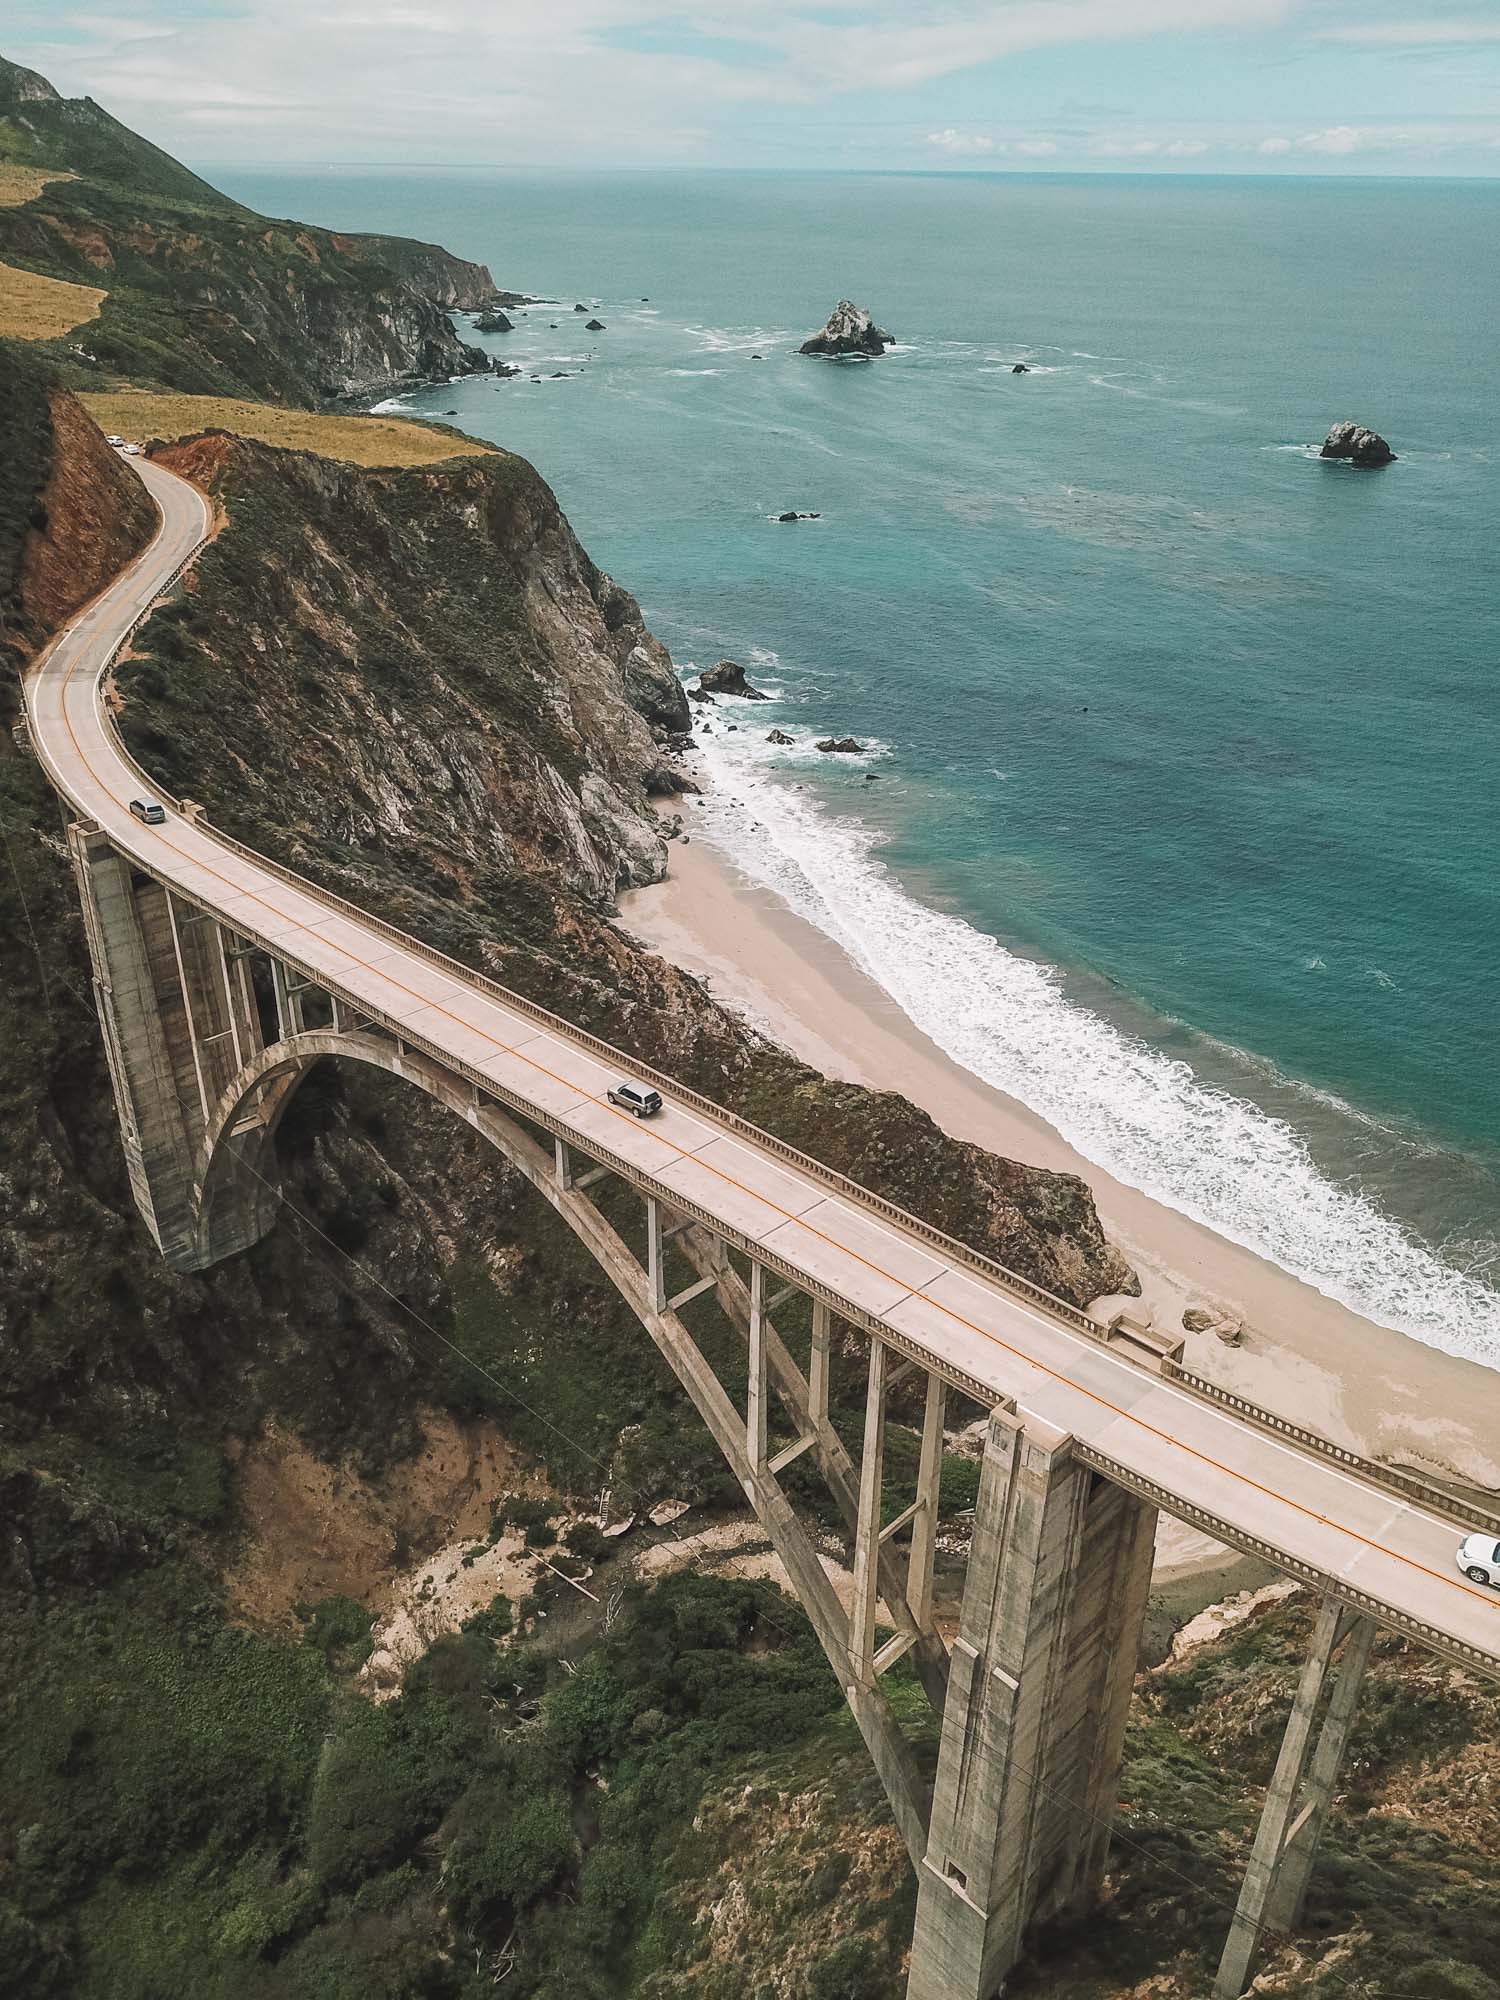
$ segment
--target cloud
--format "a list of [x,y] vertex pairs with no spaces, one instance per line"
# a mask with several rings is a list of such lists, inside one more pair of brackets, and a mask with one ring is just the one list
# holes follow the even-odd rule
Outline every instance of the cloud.
[[1261,155],[1276,156],[1288,154],[1293,150],[1294,142],[1285,136],[1269,136],[1260,141],[1257,150]]
[[928,146],[952,156],[971,156],[993,154],[997,149],[997,143],[991,138],[982,134],[964,133],[951,128],[928,134],[926,141]]
[[1318,31],[1317,39],[1370,47],[1435,47],[1500,41],[1500,21],[1458,17],[1437,19],[1414,19],[1357,23],[1326,28]]
[[1367,136],[1357,128],[1345,124],[1302,135],[1294,142],[1297,151],[1332,156],[1345,156],[1362,150],[1368,143]]

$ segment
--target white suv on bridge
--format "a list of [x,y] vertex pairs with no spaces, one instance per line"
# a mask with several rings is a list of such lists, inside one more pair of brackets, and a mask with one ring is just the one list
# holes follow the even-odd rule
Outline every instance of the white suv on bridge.
[[1500,1586],[1500,1542],[1491,1535],[1469,1535],[1460,1545],[1457,1554],[1457,1566],[1474,1582]]

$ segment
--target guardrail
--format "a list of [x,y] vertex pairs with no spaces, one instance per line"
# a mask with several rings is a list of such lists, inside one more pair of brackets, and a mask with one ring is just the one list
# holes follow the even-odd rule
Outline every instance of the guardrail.
[[1373,1460],[1246,1399],[1171,1360],[1163,1360],[1162,1376],[1275,1435],[1291,1440],[1303,1448],[1358,1472],[1362,1477],[1421,1504],[1470,1529],[1483,1529],[1500,1537],[1500,1510],[1468,1501],[1414,1471]]
[[1074,1449],[1079,1458],[1137,1495],[1152,1502],[1175,1517],[1189,1521],[1230,1546],[1263,1559],[1272,1567],[1297,1577],[1344,1604],[1371,1615],[1380,1624],[1400,1632],[1466,1666],[1478,1667],[1490,1677],[1500,1676],[1500,1656],[1400,1611],[1386,1602],[1228,1522],[1102,1452],[1075,1439]]

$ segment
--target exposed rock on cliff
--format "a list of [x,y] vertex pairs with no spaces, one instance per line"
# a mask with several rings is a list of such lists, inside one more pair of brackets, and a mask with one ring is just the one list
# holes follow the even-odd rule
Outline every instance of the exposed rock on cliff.
[[1372,430],[1349,421],[1342,421],[1332,427],[1321,449],[1320,456],[1326,459],[1347,460],[1360,467],[1377,468],[1395,461],[1396,455],[1386,441]]
[[[664,652],[645,630],[633,600],[584,557],[549,490],[525,462],[500,454],[388,475],[215,435],[167,451],[166,461],[199,477],[225,506],[227,526],[202,563],[199,602],[215,608],[175,622],[193,630],[194,682],[219,693],[201,719],[183,713],[171,650],[147,687],[165,703],[164,724],[149,745],[165,779],[213,799],[211,773],[230,759],[241,772],[236,829],[253,841],[270,825],[282,840],[328,853],[330,836],[351,860],[408,844],[418,823],[438,823],[454,885],[472,871],[528,874],[607,904],[617,885],[655,880],[665,867],[662,841],[641,789],[660,752],[626,685],[626,668],[653,703],[677,685]],[[327,820],[308,796],[308,753],[331,787]],[[285,719],[307,703],[306,740]]]
[[699,691],[703,693],[727,694],[753,701],[765,701],[771,698],[748,683],[744,666],[732,660],[723,659],[702,673],[699,679]]
[[799,350],[800,354],[833,357],[870,358],[881,355],[893,339],[890,334],[875,326],[868,311],[846,299],[839,302],[820,331],[804,342]]

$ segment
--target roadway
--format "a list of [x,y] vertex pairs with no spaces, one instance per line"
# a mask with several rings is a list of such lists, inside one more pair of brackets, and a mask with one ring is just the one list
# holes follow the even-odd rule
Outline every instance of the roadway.
[[30,735],[53,783],[79,815],[93,820],[148,873],[440,1061],[487,1082],[556,1135],[623,1160],[640,1182],[713,1218],[794,1280],[804,1280],[952,1381],[1073,1435],[1090,1462],[1227,1540],[1318,1573],[1378,1606],[1390,1624],[1428,1629],[1432,1642],[1500,1673],[1500,1593],[1471,1585],[1454,1566],[1460,1529],[1409,1499],[1206,1402],[1104,1345],[893,1218],[876,1198],[831,1188],[736,1122],[668,1093],[660,1116],[640,1122],[606,1103],[609,1082],[632,1071],[628,1056],[611,1063],[560,1024],[546,1026],[486,984],[226,843],[209,827],[170,810],[164,826],[144,827],[127,810],[143,788],[105,713],[99,684],[124,636],[211,529],[210,508],[196,488],[146,459],[131,460],[162,513],[151,547],[65,629],[26,680]]

